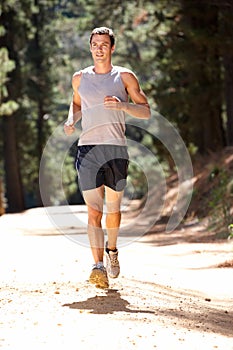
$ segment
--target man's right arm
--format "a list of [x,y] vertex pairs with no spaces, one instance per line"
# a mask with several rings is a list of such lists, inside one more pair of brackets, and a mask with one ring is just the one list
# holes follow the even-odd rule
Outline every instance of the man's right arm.
[[81,119],[81,100],[80,96],[78,92],[78,88],[80,84],[81,77],[81,73],[79,72],[74,74],[72,79],[73,95],[72,102],[71,100],[69,111],[68,118],[65,124],[64,125],[64,131],[66,135],[70,135],[73,133],[75,129],[74,125]]

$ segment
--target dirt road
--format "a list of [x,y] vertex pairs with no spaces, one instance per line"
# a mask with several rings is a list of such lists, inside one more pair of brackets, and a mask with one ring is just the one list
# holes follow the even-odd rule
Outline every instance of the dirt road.
[[[119,278],[111,281],[109,290],[100,290],[88,284],[87,279],[89,275],[92,261],[90,250],[74,239],[75,226],[68,226],[65,236],[49,221],[44,209],[40,208],[30,210],[22,214],[6,215],[0,217],[0,348],[16,350],[27,349],[39,350],[50,349],[76,349],[81,350],[104,349],[119,350],[124,349],[195,350],[233,350],[233,268],[218,268],[219,264],[232,259],[233,247],[232,242],[217,242],[203,238],[205,235],[202,227],[195,225],[167,234],[162,232],[145,236],[138,240],[128,240],[120,249],[121,274]],[[59,209],[57,215],[67,215]],[[80,227],[80,238],[83,233]]]

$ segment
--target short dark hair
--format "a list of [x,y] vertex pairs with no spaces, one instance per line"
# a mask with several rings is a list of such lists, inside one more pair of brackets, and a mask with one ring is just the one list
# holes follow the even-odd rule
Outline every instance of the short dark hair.
[[112,48],[115,44],[115,37],[112,29],[105,27],[100,27],[93,29],[90,36],[90,40],[89,41],[91,45],[92,38],[94,34],[104,35],[105,34],[109,35],[111,44],[111,46]]

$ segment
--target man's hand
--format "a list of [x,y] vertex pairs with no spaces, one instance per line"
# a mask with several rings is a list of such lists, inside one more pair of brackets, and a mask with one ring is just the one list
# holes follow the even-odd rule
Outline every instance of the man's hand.
[[74,131],[75,129],[75,127],[74,126],[69,124],[66,122],[64,125],[64,131],[67,136],[71,135]]
[[104,99],[104,107],[107,109],[122,110],[123,108],[123,104],[119,98],[115,96],[106,96]]

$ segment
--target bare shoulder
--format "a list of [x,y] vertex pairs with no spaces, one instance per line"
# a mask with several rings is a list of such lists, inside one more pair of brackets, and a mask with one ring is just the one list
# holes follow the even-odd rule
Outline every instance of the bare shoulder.
[[82,74],[82,71],[77,71],[79,72],[75,72],[73,75],[72,80],[72,85],[76,87],[80,85],[81,78]]
[[138,81],[137,77],[134,72],[133,72],[130,70],[125,70],[120,73],[121,77],[122,80],[125,86],[126,87],[130,85],[138,85]]

